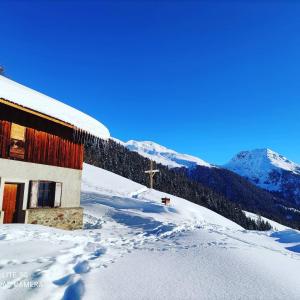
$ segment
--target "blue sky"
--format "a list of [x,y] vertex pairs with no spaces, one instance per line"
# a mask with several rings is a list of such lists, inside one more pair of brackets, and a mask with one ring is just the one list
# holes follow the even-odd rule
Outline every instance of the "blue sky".
[[113,136],[125,141],[130,139],[143,140],[152,140],[178,151],[198,156],[208,161],[220,164],[224,163],[240,150],[268,147],[300,163],[300,4],[295,1],[251,1],[197,1],[193,2],[171,1],[2,1],[0,3],[1,18],[0,37],[0,64],[5,66],[7,76],[15,80],[65,102],[97,118],[109,128]]

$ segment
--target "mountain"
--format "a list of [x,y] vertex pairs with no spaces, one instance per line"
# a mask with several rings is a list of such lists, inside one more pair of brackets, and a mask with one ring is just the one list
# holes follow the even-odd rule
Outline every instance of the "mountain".
[[154,142],[148,141],[137,141],[131,140],[125,143],[122,143],[125,147],[131,151],[136,152],[145,157],[151,159],[156,162],[169,167],[170,168],[184,167],[188,168],[192,168],[198,165],[208,167],[213,167],[212,165],[205,161],[199,158],[189,155],[185,154],[181,154],[173,150],[169,149]]
[[[265,229],[259,228],[248,218],[245,215],[238,204],[234,203],[219,193],[190,178],[186,172],[187,168],[172,168],[158,164],[159,172],[155,177],[154,184],[154,188],[162,192],[171,194],[185,199],[208,208],[231,220],[245,228],[250,229]],[[89,143],[85,144],[85,162],[89,164],[109,171],[124,177],[140,184],[145,185],[149,185],[149,178],[144,172],[149,168],[150,160],[142,156],[138,152],[131,151],[115,140],[110,139],[108,140],[99,140],[98,143]],[[207,169],[216,169],[214,168],[204,167]],[[250,210],[248,211],[255,212]]]
[[242,209],[256,213],[292,227],[300,228],[300,212],[297,210],[288,208],[285,200],[266,190],[260,188],[250,182],[245,178],[229,170],[221,168],[208,168],[201,166],[194,167],[196,168],[186,170],[187,176],[191,179],[217,192],[233,202],[239,205]]
[[[216,192],[238,205],[243,209],[259,214],[263,215],[269,218],[292,227],[300,228],[300,211],[288,208],[296,206],[291,202],[287,203],[286,198],[283,199],[283,195],[279,192],[269,191],[265,189],[236,172],[232,171],[228,168],[219,167],[209,164],[198,158],[183,154],[178,153],[153,142],[144,142],[130,141],[125,143],[115,140],[128,149],[168,167],[183,173],[191,180]],[[297,170],[296,165],[281,156],[277,155],[278,158],[275,165],[280,166],[284,166],[286,169]],[[292,186],[290,190],[291,194],[297,188]],[[252,164],[253,165],[257,164],[257,158],[254,158]],[[258,166],[258,172],[262,168]],[[289,172],[287,175],[292,176]],[[272,156],[274,161],[276,159]],[[258,176],[262,176],[260,173]]]
[[300,165],[297,164],[289,160],[285,157],[269,149],[257,149],[250,151],[242,151],[235,156],[225,165],[223,167],[236,173],[242,176],[257,186],[274,193],[274,194],[283,198],[290,202],[291,204],[300,205]]

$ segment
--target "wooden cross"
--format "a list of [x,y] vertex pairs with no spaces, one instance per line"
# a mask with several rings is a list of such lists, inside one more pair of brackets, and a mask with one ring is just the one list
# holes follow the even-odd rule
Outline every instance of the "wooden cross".
[[150,184],[150,188],[153,189],[153,179],[155,174],[159,172],[159,170],[157,169],[154,170],[153,167],[153,162],[154,161],[150,160],[150,170],[145,171],[145,173],[149,174]]

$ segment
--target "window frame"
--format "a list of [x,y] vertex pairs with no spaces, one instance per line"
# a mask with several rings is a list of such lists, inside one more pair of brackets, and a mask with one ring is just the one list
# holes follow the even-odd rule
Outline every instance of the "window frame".
[[[61,207],[62,192],[63,188],[63,183],[61,182],[57,182],[46,180],[33,180],[31,181],[30,182],[30,187],[28,203],[28,208],[56,208]],[[41,197],[43,198],[44,197],[49,199],[40,199]],[[47,187],[44,185],[48,184],[49,186]],[[43,188],[43,190],[40,189]]]

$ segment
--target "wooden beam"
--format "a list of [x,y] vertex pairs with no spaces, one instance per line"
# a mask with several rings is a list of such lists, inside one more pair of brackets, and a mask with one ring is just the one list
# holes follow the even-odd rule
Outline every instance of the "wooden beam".
[[23,106],[10,101],[2,98],[0,98],[0,103],[1,103],[23,111],[37,116],[51,121],[67,127],[74,129],[75,127],[75,126],[68,123],[55,118],[45,114],[39,112],[25,107]]

